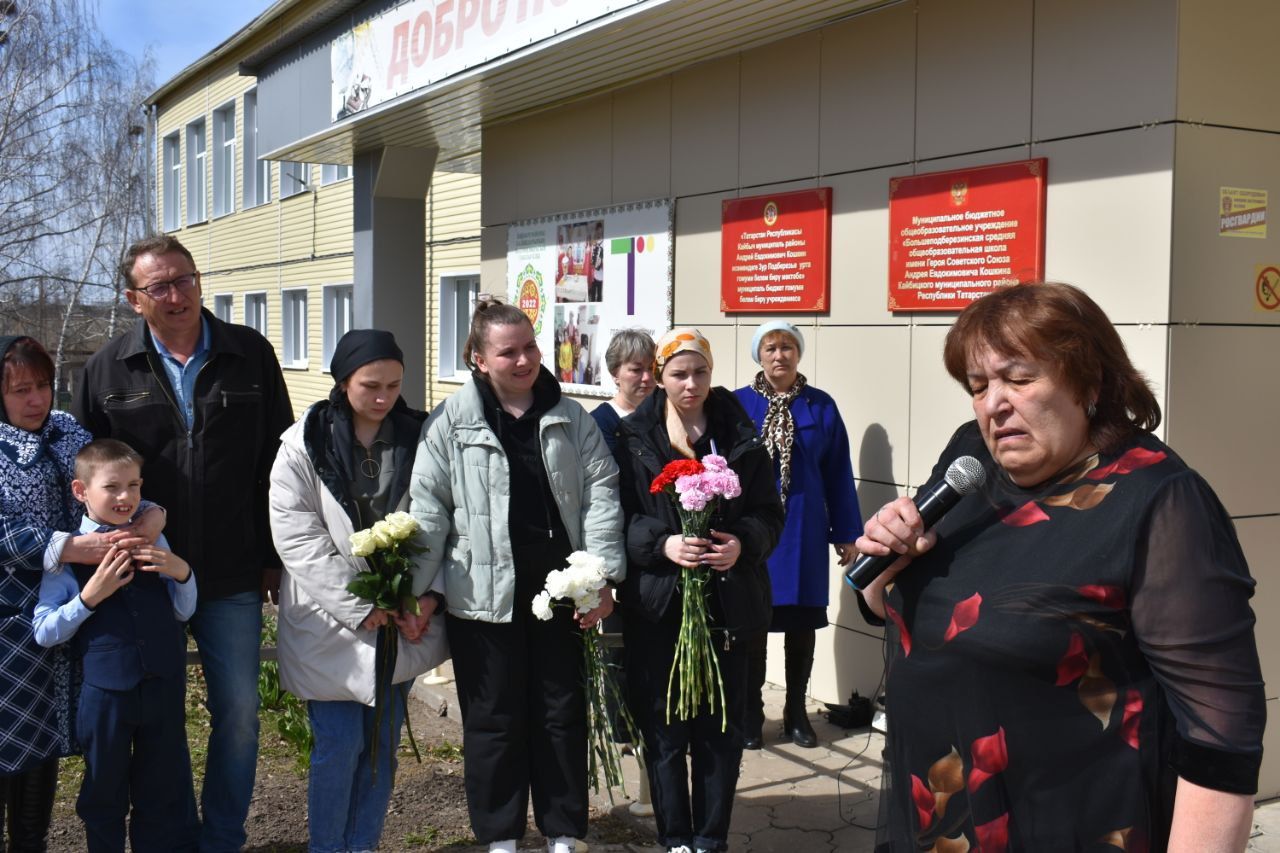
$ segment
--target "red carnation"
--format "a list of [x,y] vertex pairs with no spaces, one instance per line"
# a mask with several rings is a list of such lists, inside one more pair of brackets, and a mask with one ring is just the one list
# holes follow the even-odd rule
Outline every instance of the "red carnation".
[[651,494],[658,494],[673,486],[679,477],[683,476],[700,474],[704,471],[704,467],[700,461],[689,459],[679,459],[668,463],[651,483],[650,490]]

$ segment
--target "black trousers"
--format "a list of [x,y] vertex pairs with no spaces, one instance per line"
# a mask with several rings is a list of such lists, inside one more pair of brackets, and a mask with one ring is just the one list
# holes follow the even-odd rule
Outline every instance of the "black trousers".
[[[0,853],[43,853],[47,848],[46,841],[58,779],[58,758],[53,758],[18,774],[0,778]],[[8,844],[6,849],[4,834],[7,822]]]
[[512,623],[489,623],[449,616],[447,622],[464,734],[464,774],[470,818],[477,841],[483,843],[524,837],[530,793],[537,827],[546,837],[585,837],[588,820],[586,703],[583,682],[581,634],[568,607],[556,607],[553,621],[539,622],[528,610],[533,593],[525,598],[519,582]]
[[724,649],[721,632],[712,633],[725,689],[725,730],[721,732],[721,715],[705,710],[690,720],[666,719],[667,688],[680,621],[680,600],[676,596],[661,622],[655,625],[639,618],[627,618],[624,636],[627,663],[629,704],[644,737],[645,756],[660,844],[667,847],[686,846],[714,851],[725,851],[743,748],[747,674],[747,657],[743,648]]

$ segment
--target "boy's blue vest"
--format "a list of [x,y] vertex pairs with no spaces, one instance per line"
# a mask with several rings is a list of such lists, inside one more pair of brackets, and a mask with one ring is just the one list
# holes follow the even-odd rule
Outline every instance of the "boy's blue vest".
[[[72,651],[83,660],[83,682],[103,689],[118,690],[131,689],[146,677],[181,677],[185,666],[185,643],[184,624],[175,617],[171,598],[163,574],[136,571],[131,582],[100,603],[89,618],[80,625],[72,640]],[[82,590],[96,570],[96,566],[72,565],[72,569]]]

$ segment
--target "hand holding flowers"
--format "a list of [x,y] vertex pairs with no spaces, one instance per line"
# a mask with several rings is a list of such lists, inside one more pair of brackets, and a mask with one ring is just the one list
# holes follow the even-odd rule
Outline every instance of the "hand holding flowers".
[[[398,693],[402,702],[407,702],[404,688],[393,692],[393,680],[398,654],[398,632],[417,633],[417,637],[405,636],[412,643],[425,631],[430,615],[419,625],[424,609],[412,590],[413,581],[411,557],[425,550],[412,542],[419,530],[418,522],[408,513],[396,512],[390,514],[367,529],[352,533],[349,538],[352,555],[366,560],[371,570],[358,574],[346,587],[347,591],[372,604],[374,608],[360,626],[367,630],[376,630],[374,727],[371,736],[371,749],[375,769],[378,735],[386,700]],[[410,726],[408,735],[415,757],[421,760]]]
[[641,742],[638,727],[626,706],[602,643],[597,623],[613,610],[613,598],[607,584],[603,559],[585,552],[578,551],[570,554],[566,568],[548,573],[544,590],[533,598],[531,609],[536,618],[545,621],[553,619],[556,602],[566,599],[572,602],[577,623],[583,628],[583,655],[588,717],[589,759],[589,778],[598,794],[599,773],[602,769],[607,789],[618,787],[625,791],[618,748],[614,742],[608,709],[618,707],[620,724],[626,737],[638,746]]
[[674,691],[676,717],[690,720],[705,704],[713,714],[719,701],[722,731],[726,728],[724,685],[711,636],[706,598],[711,569],[726,571],[734,565],[741,554],[741,542],[731,534],[710,530],[710,520],[721,499],[733,499],[741,494],[740,480],[724,458],[712,452],[699,461],[682,459],[668,463],[650,485],[651,494],[667,493],[675,501],[682,535],[669,537],[664,544],[664,554],[673,562],[685,569],[679,581],[682,597],[682,619],[668,684],[667,721],[671,718]]

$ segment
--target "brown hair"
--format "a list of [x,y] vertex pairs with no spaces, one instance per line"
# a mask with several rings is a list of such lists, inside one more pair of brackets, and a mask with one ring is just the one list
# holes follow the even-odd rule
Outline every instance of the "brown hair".
[[145,461],[140,453],[124,442],[109,438],[100,438],[91,441],[81,448],[75,459],[75,478],[87,484],[101,466],[116,464],[134,464],[140,472]]
[[472,370],[476,370],[474,356],[476,352],[482,351],[487,338],[489,327],[496,325],[515,325],[523,323],[532,330],[532,324],[526,314],[518,308],[506,303],[496,296],[482,292],[477,298],[475,310],[473,314],[469,333],[463,349],[463,360]]
[[8,390],[15,372],[22,370],[29,371],[37,381],[53,382],[55,370],[52,358],[40,343],[32,337],[24,336],[15,340],[3,356],[3,389]]
[[175,238],[166,234],[158,234],[137,241],[128,247],[118,268],[128,289],[135,289],[135,284],[132,279],[132,271],[138,257],[148,254],[155,255],[161,255],[176,252],[186,257],[191,264],[194,272],[196,266],[193,256],[185,246]]
[[1005,357],[1029,356],[1053,367],[1059,380],[1069,387],[1082,407],[1095,398],[1096,412],[1090,417],[1090,437],[1096,447],[1107,452],[1136,430],[1153,431],[1161,421],[1160,406],[1142,374],[1134,367],[1113,324],[1099,306],[1079,288],[1061,283],[1040,282],[1003,288],[972,303],[960,314],[945,340],[944,361],[948,373],[969,392],[968,371],[973,356],[986,347]]

